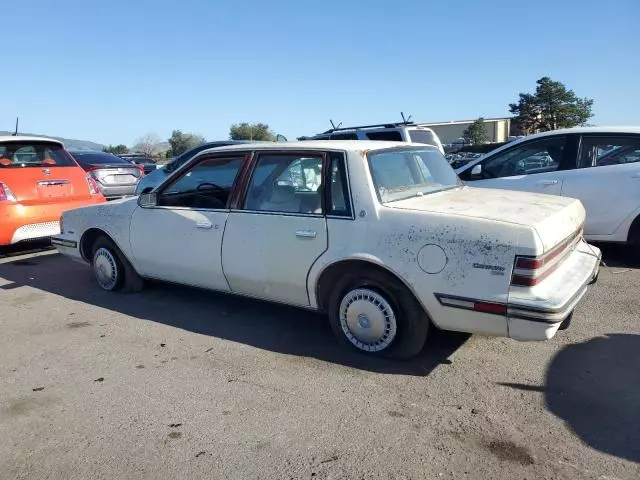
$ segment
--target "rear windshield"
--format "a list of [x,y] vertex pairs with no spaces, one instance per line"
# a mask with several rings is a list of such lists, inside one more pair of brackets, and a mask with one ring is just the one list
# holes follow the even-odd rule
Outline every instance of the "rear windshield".
[[416,143],[420,143],[432,145],[436,146],[438,145],[435,136],[432,132],[425,130],[409,130],[409,134],[411,142]]
[[418,148],[398,148],[381,150],[369,152],[367,156],[373,180],[379,199],[382,203],[391,202],[457,187],[460,183],[456,174],[440,151],[435,148]]
[[78,166],[60,144],[41,142],[6,142],[0,144],[0,168],[56,167]]
[[72,152],[72,155],[81,166],[86,167],[93,165],[117,165],[121,164],[131,166],[131,162],[112,154],[104,152]]

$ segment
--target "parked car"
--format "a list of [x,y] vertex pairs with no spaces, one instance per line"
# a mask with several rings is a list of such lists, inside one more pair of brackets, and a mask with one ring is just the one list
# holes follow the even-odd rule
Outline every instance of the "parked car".
[[63,231],[52,240],[62,254],[90,263],[100,287],[106,290],[140,291],[145,277],[273,301],[328,313],[332,329],[340,341],[368,354],[409,357],[421,351],[430,327],[508,337],[525,341],[546,340],[568,325],[572,312],[598,273],[601,252],[582,240],[583,208],[579,200],[538,194],[463,187],[440,151],[432,146],[394,142],[314,141],[310,142],[237,145],[203,151],[162,182],[153,192],[106,205],[82,208],[63,214]]
[[225,140],[217,141],[207,142],[192,148],[186,151],[177,157],[169,161],[167,164],[148,174],[137,184],[135,191],[135,195],[150,191],[162,182],[166,177],[200,152],[207,149],[231,145],[251,143],[250,141],[240,140]]
[[62,143],[52,139],[20,136],[0,136],[0,247],[31,240],[46,238],[60,233],[59,221],[62,211],[76,207],[105,202],[104,197],[100,193],[96,182],[83,171],[64,148]]
[[307,137],[300,137],[299,140],[369,140],[392,141],[410,142],[431,145],[437,147],[442,154],[445,154],[444,148],[437,134],[430,128],[411,122],[403,122],[399,123],[393,123],[334,128],[313,136]]
[[159,165],[151,158],[140,154],[120,154],[119,157],[124,159],[134,164],[142,167],[145,175],[149,174],[157,169]]
[[457,171],[462,180],[475,187],[499,188],[543,193],[578,198],[586,208],[585,238],[590,241],[628,243],[635,246],[640,254],[640,127],[585,127],[559,130],[528,136],[509,143],[464,166]]
[[88,151],[72,151],[71,153],[75,159],[89,174],[96,181],[101,193],[109,200],[134,195],[136,185],[143,176],[144,172],[143,168],[115,155],[105,152],[86,150]]

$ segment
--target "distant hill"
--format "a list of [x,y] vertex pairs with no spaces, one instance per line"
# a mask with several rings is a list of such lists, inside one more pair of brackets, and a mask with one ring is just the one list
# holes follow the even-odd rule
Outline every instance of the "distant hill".
[[[93,142],[84,140],[70,139],[65,138],[61,137],[56,137],[48,135],[43,135],[19,132],[18,133],[23,136],[34,136],[50,138],[63,142],[66,148],[70,150],[103,150],[103,145]],[[13,132],[4,131],[0,131],[0,135],[12,135]]]

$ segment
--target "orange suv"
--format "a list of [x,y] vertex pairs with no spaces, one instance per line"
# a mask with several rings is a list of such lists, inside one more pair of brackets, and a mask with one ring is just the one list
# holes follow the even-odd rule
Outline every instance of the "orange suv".
[[0,136],[0,247],[19,243],[25,241],[46,238],[60,233],[60,215],[66,210],[107,201],[100,192],[94,179],[88,176],[65,149],[62,143],[52,139],[20,136]]

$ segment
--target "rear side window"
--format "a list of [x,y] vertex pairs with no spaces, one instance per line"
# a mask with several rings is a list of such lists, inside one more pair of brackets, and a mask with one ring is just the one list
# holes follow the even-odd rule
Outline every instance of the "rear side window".
[[55,143],[39,142],[5,142],[0,145],[0,168],[18,168],[41,167],[77,167],[77,165],[61,145]]
[[438,146],[437,142],[434,135],[431,131],[425,130],[410,130],[409,134],[411,142],[417,143],[421,143],[436,146]]
[[131,162],[115,155],[104,152],[73,152],[72,155],[81,166],[86,167],[93,165],[117,165],[132,166]]
[[618,137],[606,136],[599,137],[595,136],[585,136],[582,140],[580,163],[580,167],[606,166],[640,162],[640,136],[622,136]]
[[387,131],[370,132],[366,133],[367,137],[371,140],[388,141],[403,141],[401,134],[395,130],[389,130]]

